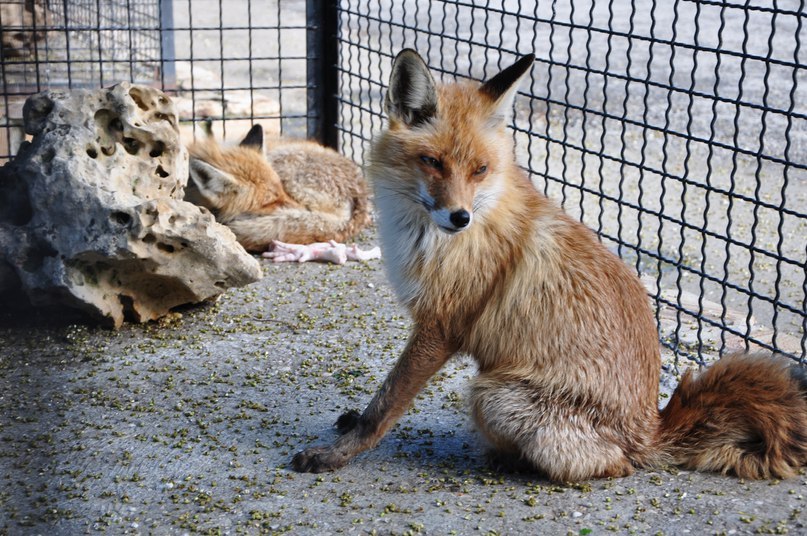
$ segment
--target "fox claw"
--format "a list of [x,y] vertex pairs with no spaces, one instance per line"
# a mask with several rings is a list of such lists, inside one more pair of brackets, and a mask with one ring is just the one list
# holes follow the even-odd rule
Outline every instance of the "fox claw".
[[505,453],[494,450],[489,450],[486,454],[486,459],[488,467],[493,471],[498,473],[513,474],[532,474],[536,473],[536,468],[529,463],[526,459],[521,458],[519,454]]
[[298,472],[303,472],[320,473],[334,470],[344,466],[346,462],[341,459],[341,457],[336,454],[331,447],[313,447],[297,453],[293,458],[291,464],[293,469]]
[[335,423],[338,433],[342,435],[354,429],[360,421],[361,414],[355,410],[350,410],[340,416]]

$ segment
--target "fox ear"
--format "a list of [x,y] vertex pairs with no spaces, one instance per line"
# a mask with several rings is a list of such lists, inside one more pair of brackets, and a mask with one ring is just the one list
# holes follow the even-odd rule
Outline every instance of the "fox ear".
[[226,193],[237,186],[235,179],[229,174],[197,158],[192,157],[189,162],[190,176],[196,188],[196,193],[187,192],[186,199],[211,209],[220,208],[224,203],[226,197]]
[[486,82],[480,87],[479,91],[489,97],[495,104],[495,115],[497,119],[503,120],[509,117],[512,112],[512,105],[520,82],[530,70],[535,58],[534,54],[529,54],[521,58],[512,65],[502,71]]
[[411,127],[416,126],[431,119],[437,113],[437,97],[434,80],[426,64],[420,56],[413,49],[403,49],[394,60],[388,90],[385,101],[386,110],[389,116],[399,120]]
[[240,147],[252,148],[263,153],[264,149],[264,134],[262,126],[259,124],[255,124],[249,131],[240,143]]

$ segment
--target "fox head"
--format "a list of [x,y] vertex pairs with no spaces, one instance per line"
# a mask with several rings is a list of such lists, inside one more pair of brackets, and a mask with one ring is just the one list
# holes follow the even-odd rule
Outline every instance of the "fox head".
[[213,212],[220,221],[225,222],[239,215],[250,213],[257,214],[269,212],[288,199],[277,174],[266,159],[264,147],[264,137],[261,125],[256,123],[237,147],[223,148],[210,137],[190,147],[190,179],[184,199],[207,208]]
[[[394,192],[427,213],[435,225],[445,233],[454,234],[468,229],[476,217],[494,204],[502,187],[502,182],[514,166],[512,139],[505,129],[520,80],[527,74],[534,60],[534,55],[525,56],[484,83],[463,82],[445,85],[437,85],[423,59],[413,50],[407,49],[398,54],[393,64],[385,105],[390,127],[376,140],[369,168],[380,188]],[[385,192],[378,191],[377,202],[384,202]]]

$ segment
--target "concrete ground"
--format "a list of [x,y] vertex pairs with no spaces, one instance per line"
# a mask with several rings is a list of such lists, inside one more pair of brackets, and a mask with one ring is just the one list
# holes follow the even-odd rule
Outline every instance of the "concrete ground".
[[[255,285],[225,293],[217,303],[188,308],[172,319],[145,325],[127,325],[117,332],[99,327],[65,311],[31,311],[6,303],[0,316],[0,534],[192,534],[289,533],[300,534],[577,534],[628,533],[673,534],[806,533],[807,475],[786,481],[753,482],[681,471],[640,471],[628,478],[556,485],[534,475],[504,474],[487,468],[483,443],[472,426],[465,407],[467,378],[475,371],[469,358],[456,359],[431,381],[412,409],[374,451],[363,454],[340,472],[319,475],[294,473],[288,466],[292,455],[304,447],[334,439],[333,421],[346,409],[363,408],[404,345],[410,323],[406,314],[395,302],[378,260],[365,265],[264,265],[265,278]],[[365,246],[376,241],[372,232],[365,237]],[[667,386],[675,380],[665,374],[661,382]]]
[[[804,510],[807,474],[788,481],[745,482],[733,478],[687,472],[643,471],[624,479],[557,486],[533,475],[502,474],[486,467],[484,445],[472,426],[465,407],[467,378],[475,371],[469,359],[455,359],[432,381],[411,410],[378,447],[339,472],[324,475],[296,474],[287,467],[293,453],[307,446],[333,440],[335,418],[346,409],[364,407],[405,344],[409,320],[393,298],[378,261],[365,265],[265,265],[266,278],[247,288],[228,291],[217,303],[190,308],[168,321],[110,331],[66,311],[33,312],[0,297],[0,534],[186,534],[291,533],[298,534],[589,534],[614,533],[713,534],[768,533],[807,534]],[[176,34],[177,58],[221,76],[214,80],[194,79],[197,98],[226,87],[250,88],[249,93],[277,99],[283,114],[303,113],[306,93],[264,90],[281,80],[279,60],[221,61],[228,58],[256,56],[300,56],[304,38],[279,37],[270,30],[243,30],[247,20],[256,28],[275,26],[281,15],[274,1],[248,12],[251,2],[196,1],[192,26],[189,2],[173,2],[176,27],[201,29]],[[459,15],[433,18],[436,31],[510,50],[532,41],[541,58],[600,68],[611,40],[597,33],[586,51],[589,35],[529,34],[529,24],[503,33],[469,24],[496,24],[498,20],[448,2]],[[648,90],[650,107],[637,92],[624,102],[621,82],[600,88],[599,78],[557,67],[550,83],[545,62],[536,68],[536,89],[559,99],[571,83],[577,103],[596,109],[607,96],[611,112],[664,125],[667,93]],[[675,92],[670,127],[709,138],[712,113],[720,120],[717,133],[732,144],[734,108],[727,104],[712,112],[702,98],[689,115],[685,93]],[[580,143],[598,151],[599,121],[571,112],[530,111],[537,122],[531,130]],[[394,51],[405,45],[424,49],[433,39],[364,22],[345,29],[345,37]],[[539,145],[524,161],[539,171],[598,184],[583,172],[584,158],[558,150],[546,164]],[[644,151],[640,129],[630,127],[616,138],[611,124],[608,152],[635,160],[659,154],[666,139],[652,135]],[[614,40],[610,69],[644,78],[645,52],[637,43],[630,70],[620,40]],[[376,83],[354,87],[349,83],[344,98],[380,111],[381,93]],[[649,223],[641,243],[655,249],[654,234],[664,238],[665,255],[676,258],[678,227],[668,225],[663,232]],[[803,222],[786,220],[785,254],[803,259]],[[705,54],[693,80],[676,80],[676,87],[711,91],[711,58]],[[799,211],[805,200],[803,170],[794,169],[783,204]],[[740,144],[753,149],[761,120],[748,109],[740,116]],[[755,185],[755,159],[740,159],[737,191],[751,196]],[[764,57],[767,37],[763,14],[751,16],[752,53]],[[803,273],[783,273],[783,298],[801,304]],[[739,60],[726,60],[721,67],[724,94],[734,97]],[[759,224],[760,245],[773,251],[779,219],[767,217]],[[282,60],[283,83],[304,83],[304,61]],[[569,209],[585,205],[589,225],[601,214],[597,198],[578,200],[570,189]],[[737,49],[741,13],[728,8],[727,47]],[[283,25],[302,25],[303,2],[283,3]],[[673,28],[669,4],[653,1],[662,38]],[[795,122],[791,160],[804,162],[804,122]],[[699,335],[699,330],[670,328],[676,318],[662,315],[664,338]],[[685,157],[679,139],[669,146],[671,172],[680,173]],[[663,85],[672,61],[661,48],[652,67]],[[751,216],[735,207],[736,239],[745,239]],[[786,84],[771,83],[770,102],[787,109]],[[746,83],[742,100],[762,103],[764,86]],[[773,296],[769,267],[758,271],[757,291]],[[804,323],[781,316],[779,327],[801,339]],[[702,44],[710,44],[717,22],[714,12],[701,25]],[[768,151],[777,155],[784,137],[774,117]],[[730,175],[725,153],[715,154],[715,182]],[[677,217],[684,194],[670,187],[665,204]],[[661,182],[645,182],[644,202],[654,209]],[[697,256],[702,244],[695,235],[681,249],[685,260]],[[451,40],[433,64],[457,65]],[[605,215],[605,230],[623,236],[612,206]],[[713,201],[709,222],[721,233],[725,216]],[[679,75],[689,75],[691,57],[681,52],[675,63]],[[763,62],[749,63],[748,81],[765,77]],[[577,23],[588,24],[587,2],[576,4]],[[368,133],[366,114],[356,113],[355,132]],[[620,164],[606,162],[605,178],[622,176]],[[620,11],[612,18],[621,32],[632,18]],[[766,179],[763,194],[777,204],[779,194]],[[428,10],[420,10],[418,27],[432,29]],[[285,134],[300,133],[302,121],[283,123]],[[369,2],[349,3],[351,10],[376,12]],[[476,46],[471,75],[483,75]],[[721,243],[707,263],[722,266]],[[776,48],[777,59],[789,61],[790,47]],[[603,185],[611,195],[623,183],[612,179]],[[649,12],[645,0],[629,3],[639,13]],[[684,2],[675,4],[685,14],[701,7]],[[362,136],[351,149],[357,157],[367,142]],[[696,174],[707,167],[691,165],[689,178],[703,182]],[[628,174],[625,185],[629,200],[636,176]],[[697,283],[684,280],[684,287],[700,296]],[[665,372],[660,380],[667,388],[676,380]],[[697,212],[703,204],[687,198],[687,206]],[[588,162],[587,173],[600,172],[598,162]],[[626,219],[624,236],[631,239],[634,228]],[[762,304],[753,309],[770,326]],[[795,25],[796,17],[780,17],[781,24]],[[365,66],[356,50],[348,57]],[[789,74],[774,70],[772,82]],[[598,6],[596,17],[602,27],[604,14]],[[218,32],[222,21],[235,29]],[[384,1],[377,13],[392,11]],[[745,277],[744,265],[731,272]],[[684,16],[680,34],[689,33]]]

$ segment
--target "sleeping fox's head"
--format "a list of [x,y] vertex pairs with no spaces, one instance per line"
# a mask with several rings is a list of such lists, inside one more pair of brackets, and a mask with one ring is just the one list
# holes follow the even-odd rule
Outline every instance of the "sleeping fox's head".
[[402,202],[413,203],[428,214],[435,225],[444,232],[454,234],[469,228],[474,219],[494,204],[502,188],[502,182],[513,166],[512,139],[505,128],[519,82],[529,70],[534,60],[534,55],[525,56],[483,84],[468,82],[437,86],[425,63],[415,51],[408,49],[401,52],[394,61],[385,106],[389,119],[389,127],[377,140],[373,148],[369,170],[378,186],[376,201],[382,205],[390,194]]
[[213,212],[219,221],[225,222],[244,214],[260,214],[269,213],[289,201],[278,176],[266,158],[264,146],[264,137],[262,127],[256,123],[238,146],[223,148],[215,141],[209,133],[207,138],[190,146],[190,177],[185,194],[185,200],[207,208]]

